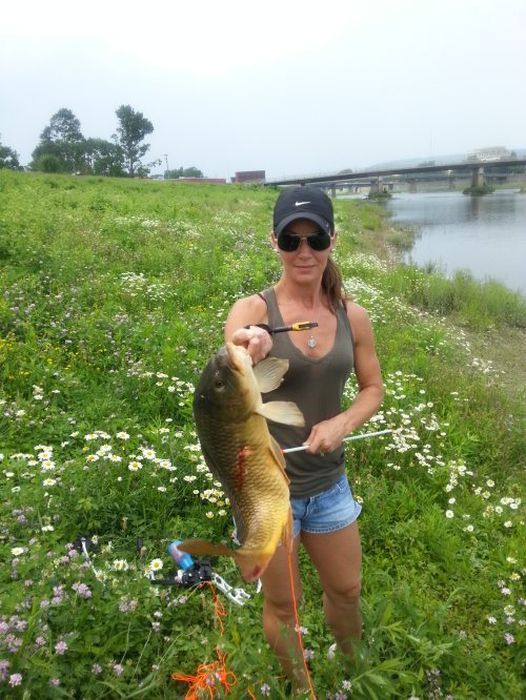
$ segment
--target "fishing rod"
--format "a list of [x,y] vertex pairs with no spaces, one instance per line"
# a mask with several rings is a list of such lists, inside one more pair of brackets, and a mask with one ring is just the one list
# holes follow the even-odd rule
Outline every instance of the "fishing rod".
[[[387,429],[385,430],[372,432],[355,435],[348,436],[342,439],[344,442],[349,441],[359,440],[360,439],[374,437],[391,433],[394,431],[391,429]],[[281,450],[283,454],[286,454],[301,451],[308,449],[309,445],[301,445],[301,446],[283,449]]]

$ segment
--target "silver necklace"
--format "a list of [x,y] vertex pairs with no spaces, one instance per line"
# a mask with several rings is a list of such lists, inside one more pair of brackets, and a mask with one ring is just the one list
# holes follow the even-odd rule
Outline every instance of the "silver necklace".
[[313,335],[311,334],[308,339],[307,342],[307,344],[308,348],[312,349],[316,347],[317,343],[317,342]]

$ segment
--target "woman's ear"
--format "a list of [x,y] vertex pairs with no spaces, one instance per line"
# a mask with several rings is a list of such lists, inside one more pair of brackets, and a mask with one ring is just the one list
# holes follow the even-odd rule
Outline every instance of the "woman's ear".
[[279,253],[279,250],[277,244],[277,238],[274,233],[275,232],[271,231],[269,237],[270,243],[274,251],[274,252]]

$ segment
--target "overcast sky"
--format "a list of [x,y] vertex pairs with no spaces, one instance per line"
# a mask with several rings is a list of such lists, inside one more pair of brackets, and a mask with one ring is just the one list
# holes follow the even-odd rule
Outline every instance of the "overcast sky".
[[3,3],[0,22],[0,131],[2,143],[16,150],[25,165],[52,115],[62,107],[70,108],[80,121],[83,135],[109,139],[117,127],[116,108],[127,103],[152,121],[150,159],[167,157],[170,168],[194,165],[213,177],[228,177],[237,170],[265,169],[268,177],[363,167],[377,162],[463,153],[478,147],[498,145],[526,149],[526,92],[525,88],[526,0],[345,0],[265,0],[123,1],[20,0]]

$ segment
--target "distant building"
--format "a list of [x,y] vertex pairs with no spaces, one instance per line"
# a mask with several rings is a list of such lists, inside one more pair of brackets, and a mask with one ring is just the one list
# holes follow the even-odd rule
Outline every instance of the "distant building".
[[495,146],[472,150],[468,155],[467,160],[471,162],[487,162],[512,159],[514,155],[511,151],[504,147],[500,146]]
[[254,171],[238,171],[232,179],[232,183],[243,184],[260,184],[265,182],[266,175],[264,170],[256,170]]

